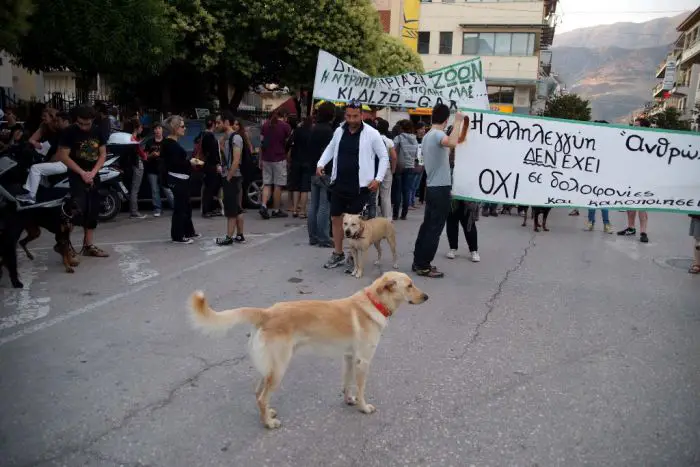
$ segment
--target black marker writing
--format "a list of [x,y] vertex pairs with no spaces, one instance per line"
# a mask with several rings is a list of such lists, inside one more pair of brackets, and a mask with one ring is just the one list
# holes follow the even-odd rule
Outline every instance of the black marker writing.
[[544,129],[538,122],[528,127],[521,126],[519,121],[503,119],[489,123],[484,130],[483,119],[473,128],[481,134],[485,134],[492,139],[499,139],[503,138],[516,141],[525,141],[529,143],[552,147],[555,154],[569,154],[575,149],[579,150],[584,149],[594,151],[596,150],[596,139],[575,134],[563,133]]
[[644,136],[636,134],[632,134],[626,138],[626,147],[629,151],[636,152],[645,152],[651,155],[655,155],[659,158],[666,158],[669,166],[675,157],[679,157],[691,160],[700,160],[700,150],[693,148],[693,144],[688,144],[688,149],[682,149],[671,145],[670,141],[664,137],[659,137],[656,141],[651,144],[645,142]]
[[484,169],[479,176],[479,186],[482,192],[487,195],[496,195],[503,190],[503,195],[506,199],[516,199],[519,185],[519,173],[516,173],[511,186],[513,193],[512,198],[510,197],[508,184],[507,183],[513,174],[512,172],[503,175],[499,170],[493,171],[490,169]]

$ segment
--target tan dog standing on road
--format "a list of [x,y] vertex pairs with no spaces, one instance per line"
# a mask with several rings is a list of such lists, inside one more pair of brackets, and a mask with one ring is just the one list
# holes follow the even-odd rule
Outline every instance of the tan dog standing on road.
[[378,258],[374,265],[380,264],[382,252],[380,243],[382,239],[386,239],[389,245],[393,255],[393,268],[397,269],[396,236],[394,227],[390,220],[383,217],[379,217],[368,220],[364,220],[360,215],[346,214],[343,217],[343,229],[345,237],[349,239],[354,268],[351,274],[357,278],[362,278],[364,270],[364,265],[370,245],[374,245],[377,250]]
[[[249,341],[249,353],[256,368],[263,376],[256,389],[256,396],[262,422],[269,429],[277,428],[282,425],[276,417],[276,411],[269,407],[270,396],[280,383],[294,353],[303,347],[335,353],[344,357],[343,389],[345,402],[349,405],[357,405],[360,411],[367,414],[373,413],[376,408],[366,402],[364,390],[369,366],[388,319],[404,301],[414,304],[424,303],[429,297],[416,287],[409,276],[403,273],[392,271],[386,273],[366,288],[347,298],[324,301],[306,301],[280,302],[268,308],[239,308],[217,312],[210,308],[202,292],[195,292],[191,298],[191,317],[195,326],[209,332],[224,331],[238,324],[249,323],[255,327]],[[353,378],[357,386],[357,397],[350,395]]]

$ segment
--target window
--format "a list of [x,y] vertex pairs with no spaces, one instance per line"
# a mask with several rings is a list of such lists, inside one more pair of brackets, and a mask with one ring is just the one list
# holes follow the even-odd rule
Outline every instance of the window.
[[511,42],[512,34],[495,34],[495,42],[494,55],[501,56],[506,55],[510,55],[511,47]]
[[487,88],[489,103],[492,104],[514,104],[514,98],[515,88],[508,86],[488,86]]
[[479,45],[479,33],[463,33],[463,46],[462,55],[478,55]]
[[452,48],[453,32],[440,32],[439,41],[439,54],[444,54],[448,55],[452,54]]
[[418,33],[418,37],[417,52],[420,54],[429,54],[430,44],[430,32],[420,31]]
[[463,40],[462,55],[469,55],[494,56],[529,56],[534,55],[536,33],[502,33],[482,32],[478,33],[470,32],[465,32],[463,35]]

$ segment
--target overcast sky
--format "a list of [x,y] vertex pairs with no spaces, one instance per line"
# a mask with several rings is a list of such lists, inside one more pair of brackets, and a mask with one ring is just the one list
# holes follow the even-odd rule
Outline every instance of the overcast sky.
[[644,22],[655,18],[673,16],[696,9],[700,4],[699,0],[560,0],[557,10],[559,21],[556,32],[560,33],[583,27],[620,22]]

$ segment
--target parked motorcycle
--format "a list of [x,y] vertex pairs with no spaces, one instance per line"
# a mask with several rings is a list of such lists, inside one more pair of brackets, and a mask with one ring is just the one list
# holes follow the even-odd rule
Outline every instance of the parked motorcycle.
[[[118,164],[122,147],[128,145],[139,144],[130,141],[131,134],[121,132],[112,134],[107,143],[107,158],[103,166],[98,173],[100,178],[100,211],[97,218],[102,222],[112,220],[121,212],[122,203],[127,199],[129,192],[123,182],[123,174]],[[67,173],[44,177],[37,193],[37,203],[30,205],[18,203],[18,210],[27,209],[33,207],[41,207],[44,203],[63,198],[69,194],[70,188]],[[3,177],[2,185],[6,187],[4,196],[11,195],[11,202],[17,202],[14,196],[21,192],[21,186],[24,182],[28,168],[20,165],[19,169],[25,168],[20,174],[13,174],[11,179]]]

